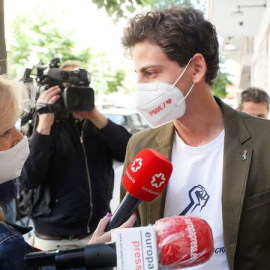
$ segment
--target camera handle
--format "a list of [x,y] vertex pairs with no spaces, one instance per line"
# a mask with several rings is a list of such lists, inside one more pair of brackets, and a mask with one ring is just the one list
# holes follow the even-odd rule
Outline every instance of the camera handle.
[[53,113],[66,112],[66,111],[61,105],[55,104],[40,103],[36,103],[36,113],[39,114]]

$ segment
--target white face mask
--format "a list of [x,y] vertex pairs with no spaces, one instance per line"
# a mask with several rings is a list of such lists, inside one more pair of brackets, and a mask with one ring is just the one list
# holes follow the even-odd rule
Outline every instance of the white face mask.
[[0,184],[1,184],[10,180],[12,180],[20,176],[22,168],[29,154],[29,149],[28,140],[25,136],[22,140],[13,147],[9,149],[4,151],[0,151]]
[[185,100],[190,93],[193,88],[194,82],[185,97],[181,90],[175,86],[181,78],[185,72],[192,59],[192,57],[185,68],[176,81],[173,85],[169,83],[164,82],[152,83],[136,83],[136,103],[135,107],[140,114],[147,122],[152,128],[155,128],[165,124],[181,117],[184,115],[186,107]]

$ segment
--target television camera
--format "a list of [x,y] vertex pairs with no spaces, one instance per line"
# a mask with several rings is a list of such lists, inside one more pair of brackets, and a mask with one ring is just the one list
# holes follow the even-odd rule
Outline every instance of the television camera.
[[[91,79],[91,74],[86,70],[82,68],[77,68],[73,70],[67,71],[59,69],[60,63],[60,58],[53,58],[49,65],[40,64],[36,68],[36,75],[31,75],[33,69],[26,68],[21,79],[29,88],[32,88],[30,96],[30,100],[32,100],[32,104],[30,109],[30,113],[22,119],[22,125],[33,119],[34,114],[55,113],[56,119],[60,120],[68,115],[72,111],[91,111],[94,107],[94,90],[90,87]],[[46,104],[37,102],[38,98],[42,92],[56,85],[60,87],[61,91],[60,98],[55,104]]]

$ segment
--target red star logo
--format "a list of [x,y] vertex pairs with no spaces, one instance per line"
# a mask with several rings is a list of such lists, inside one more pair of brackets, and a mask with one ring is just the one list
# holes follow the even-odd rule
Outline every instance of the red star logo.
[[131,170],[134,172],[137,172],[142,166],[142,159],[141,158],[137,158],[137,160],[136,158],[131,166]]
[[158,173],[160,174],[155,174],[152,178],[151,184],[152,186],[157,188],[161,187],[164,183],[166,179],[165,180],[165,175],[162,173]]

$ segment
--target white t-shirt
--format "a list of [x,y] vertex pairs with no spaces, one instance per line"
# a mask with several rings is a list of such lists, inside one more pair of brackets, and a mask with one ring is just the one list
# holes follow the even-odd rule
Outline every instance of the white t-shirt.
[[175,132],[172,154],[172,159],[173,171],[168,184],[164,216],[167,217],[178,215],[195,216],[206,220],[212,229],[214,241],[214,252],[210,260],[200,265],[194,267],[186,268],[192,270],[210,270],[214,269],[223,270],[229,270],[226,255],[223,238],[222,211],[222,200],[221,202],[222,188],[223,156],[224,137],[224,129],[220,135],[207,145],[197,147],[187,146]]

